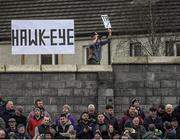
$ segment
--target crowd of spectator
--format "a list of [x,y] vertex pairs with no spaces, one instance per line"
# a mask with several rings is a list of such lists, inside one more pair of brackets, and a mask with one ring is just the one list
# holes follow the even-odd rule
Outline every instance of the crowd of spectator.
[[174,107],[170,104],[155,106],[150,107],[148,113],[144,113],[139,99],[133,99],[127,110],[123,115],[115,117],[114,110],[112,105],[106,105],[104,112],[97,112],[95,105],[91,104],[87,106],[87,110],[86,110],[80,114],[79,118],[75,118],[71,112],[71,107],[66,104],[62,107],[62,112],[56,117],[53,119],[45,108],[42,99],[36,99],[34,107],[27,117],[23,115],[23,106],[14,106],[13,101],[11,100],[5,101],[0,97],[0,139],[91,139],[95,140],[108,139],[180,139],[180,128],[178,124],[180,123],[180,103],[178,106]]

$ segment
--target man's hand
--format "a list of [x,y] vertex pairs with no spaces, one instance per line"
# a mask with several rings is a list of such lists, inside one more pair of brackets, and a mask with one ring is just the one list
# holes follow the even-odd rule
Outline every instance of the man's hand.
[[108,34],[109,32],[108,37],[110,39],[112,35],[112,31],[109,27],[108,30]]

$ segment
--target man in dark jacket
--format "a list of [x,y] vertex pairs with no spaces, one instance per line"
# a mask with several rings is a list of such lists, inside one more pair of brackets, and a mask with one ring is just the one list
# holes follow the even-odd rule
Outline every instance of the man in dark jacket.
[[47,115],[47,117],[44,117],[41,125],[37,126],[35,129],[35,136],[37,136],[41,134],[44,134],[42,135],[46,134],[46,133],[49,129],[50,123],[50,119]]
[[114,113],[113,106],[111,105],[106,105],[106,111],[104,113],[105,119],[105,123],[113,125],[113,128],[120,133],[122,132],[119,132],[119,129],[118,122],[113,113]]
[[89,120],[89,116],[88,112],[83,112],[80,117],[80,119],[78,123],[76,131],[77,131],[77,137],[80,139],[92,139],[94,137],[95,131],[96,131],[95,126],[93,122]]
[[2,114],[2,118],[3,118],[6,124],[6,127],[8,127],[8,120],[14,116],[15,114],[14,106],[13,101],[9,100],[5,103],[5,109]]
[[74,129],[72,124],[71,123],[70,119],[69,121],[66,114],[61,114],[59,119],[60,123],[60,125],[58,127],[58,131],[57,131],[59,135],[59,139],[69,139],[70,135],[70,133],[69,132]]
[[157,116],[157,109],[155,107],[151,107],[149,110],[149,116],[144,119],[144,126],[146,129],[147,131],[148,129],[149,124],[154,124],[158,130],[159,129],[162,130],[163,128],[163,123],[161,118]]
[[16,106],[15,109],[15,116],[12,116],[16,119],[17,125],[19,124],[23,124],[26,128],[27,121],[27,119],[23,114],[23,107],[21,106]]

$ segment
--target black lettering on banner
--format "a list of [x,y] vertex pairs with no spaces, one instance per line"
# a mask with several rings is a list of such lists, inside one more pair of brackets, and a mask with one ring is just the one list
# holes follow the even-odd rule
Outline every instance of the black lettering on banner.
[[29,43],[30,47],[32,45],[37,45],[37,30],[34,31],[34,39],[33,39],[31,34],[31,30],[30,29],[28,30],[29,36]]
[[50,32],[50,40],[51,38],[50,42],[51,40],[51,45],[57,45],[57,43],[53,42],[53,39],[57,38],[57,36],[53,35],[54,34],[52,33],[57,31],[57,29],[51,29]]
[[12,30],[12,45],[14,46],[18,46],[19,44],[19,36],[18,35],[19,31],[17,30]]
[[39,31],[39,45],[43,45],[42,44],[45,46],[46,45],[43,39],[44,37],[43,38],[45,30],[46,29],[41,30],[40,28]]
[[27,46],[27,33],[26,29],[21,29],[20,32],[20,45],[23,46],[23,45]]
[[[59,45],[65,45],[65,29],[61,29],[63,30],[59,29],[59,38],[62,39],[62,43],[59,43]],[[62,31],[64,32],[61,32]]]
[[75,37],[71,36],[70,37],[70,32],[75,30],[71,29],[67,29],[67,45],[73,45],[73,42],[70,42],[71,39]]

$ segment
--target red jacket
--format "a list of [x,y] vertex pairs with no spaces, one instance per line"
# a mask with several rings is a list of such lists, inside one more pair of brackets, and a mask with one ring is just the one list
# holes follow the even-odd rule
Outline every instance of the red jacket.
[[35,127],[36,127],[42,124],[43,118],[44,117],[41,117],[37,120],[34,116],[33,118],[29,118],[31,119],[29,120],[27,129],[31,137],[33,138],[35,134]]

